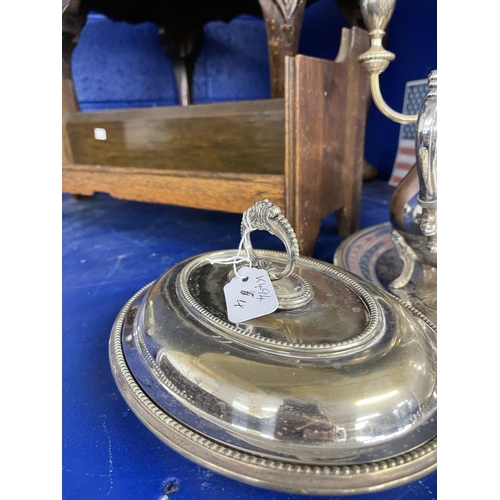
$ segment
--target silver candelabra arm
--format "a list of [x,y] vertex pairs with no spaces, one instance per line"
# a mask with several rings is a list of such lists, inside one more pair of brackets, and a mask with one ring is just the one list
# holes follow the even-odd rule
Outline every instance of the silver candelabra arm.
[[382,41],[385,34],[385,30],[392,16],[396,2],[396,0],[360,0],[360,6],[363,19],[366,26],[369,32],[371,45],[369,49],[358,57],[358,61],[362,63],[365,67],[370,76],[370,87],[373,100],[380,112],[393,121],[403,124],[414,123],[418,120],[418,115],[407,115],[394,111],[384,100],[380,88],[379,75],[385,71],[391,61],[395,60],[395,55],[383,47]]
[[402,124],[416,123],[415,148],[419,187],[417,192],[407,188],[412,182],[409,176],[402,180],[401,189],[396,189],[391,200],[391,218],[393,243],[403,263],[403,268],[399,277],[389,285],[393,290],[405,287],[411,280],[416,262],[437,268],[437,71],[433,71],[428,77],[429,91],[417,114],[409,115],[396,112],[385,103],[381,93],[379,75],[385,71],[391,61],[395,60],[395,55],[384,48],[382,44],[386,29],[394,11],[396,0],[360,0],[361,13],[370,36],[370,48],[358,57],[358,61],[363,64],[370,76],[370,87],[373,100],[380,112],[393,121]]

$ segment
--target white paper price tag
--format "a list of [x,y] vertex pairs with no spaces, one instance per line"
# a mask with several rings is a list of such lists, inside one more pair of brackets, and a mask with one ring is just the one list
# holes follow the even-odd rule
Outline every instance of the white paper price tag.
[[242,279],[237,276],[224,286],[224,292],[226,303],[228,319],[234,323],[238,323],[269,314],[275,311],[278,306],[278,300],[267,271],[256,268],[243,267],[238,270],[238,274],[245,277]]

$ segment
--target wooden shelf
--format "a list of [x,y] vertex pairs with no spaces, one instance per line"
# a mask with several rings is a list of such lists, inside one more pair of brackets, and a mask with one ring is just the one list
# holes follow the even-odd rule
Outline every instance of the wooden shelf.
[[347,236],[358,230],[361,196],[366,118],[369,95],[369,77],[356,58],[369,47],[368,33],[358,28],[342,30],[340,49],[335,62],[300,55],[284,57],[284,97],[264,100],[81,113],[74,91],[70,67],[71,51],[77,43],[70,37],[63,38],[63,147],[62,190],[75,195],[91,195],[96,192],[106,192],[117,198],[239,213],[244,211],[255,201],[266,198],[279,206],[294,228],[302,255],[312,255],[322,218],[331,212],[336,212],[340,235]]

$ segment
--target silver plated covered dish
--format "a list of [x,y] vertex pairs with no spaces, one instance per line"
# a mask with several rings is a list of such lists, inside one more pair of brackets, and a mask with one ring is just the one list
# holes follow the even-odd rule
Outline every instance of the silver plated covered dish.
[[[239,278],[238,251],[228,250],[195,256],[176,265],[134,295],[123,308],[113,326],[109,347],[111,368],[120,393],[141,421],[165,443],[199,464],[243,482],[281,491],[312,494],[354,494],[388,489],[417,479],[435,470],[437,449],[436,328],[426,317],[381,288],[331,264],[298,256],[293,231],[277,207],[264,199],[244,214],[242,236],[250,268],[267,270],[279,301],[278,310],[238,324],[228,320],[228,302],[224,295],[224,285]],[[249,243],[250,231],[265,228],[284,241],[287,252],[254,250]],[[261,211],[258,220],[253,217],[256,207]]]

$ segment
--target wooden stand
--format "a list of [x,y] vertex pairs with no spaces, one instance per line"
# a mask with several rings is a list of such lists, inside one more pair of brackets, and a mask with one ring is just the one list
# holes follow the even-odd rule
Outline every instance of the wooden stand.
[[[326,214],[336,213],[340,235],[347,236],[358,230],[363,169],[366,112],[369,96],[369,78],[356,56],[369,49],[368,33],[358,28],[343,29],[339,52],[335,62],[300,55],[284,57],[284,97],[266,100],[83,113],[79,109],[74,91],[70,67],[71,53],[78,35],[63,37],[63,148],[62,190],[75,195],[89,195],[103,191],[117,198],[231,212],[242,213],[255,201],[266,198],[279,206],[296,231],[301,255],[312,255],[321,220]],[[279,86],[273,79],[275,92],[279,94]],[[76,30],[84,24],[74,23]]]

